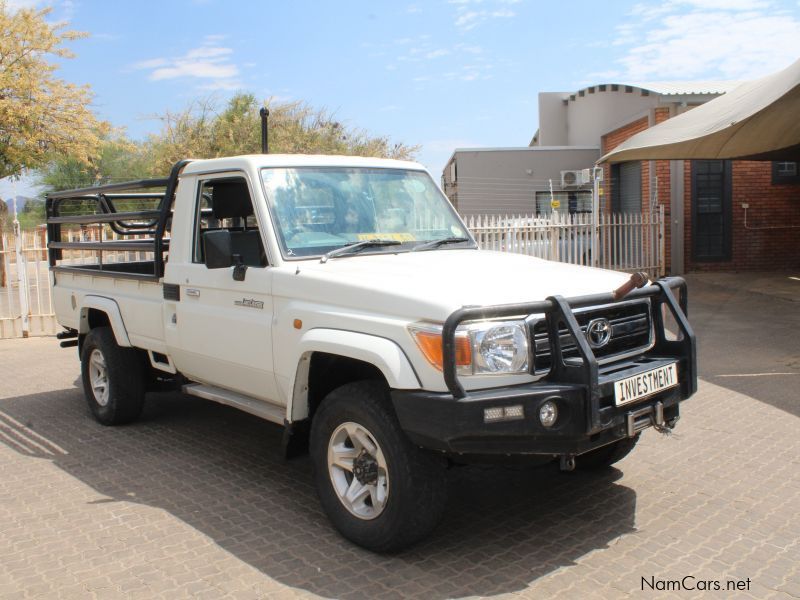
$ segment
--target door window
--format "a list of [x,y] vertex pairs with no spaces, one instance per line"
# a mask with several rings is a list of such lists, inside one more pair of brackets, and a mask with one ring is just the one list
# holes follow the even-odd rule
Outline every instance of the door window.
[[203,237],[207,231],[228,230],[231,234],[232,253],[241,255],[243,264],[252,267],[267,267],[267,261],[259,228],[247,182],[243,177],[231,177],[202,181],[199,188],[196,212],[193,263],[205,263]]

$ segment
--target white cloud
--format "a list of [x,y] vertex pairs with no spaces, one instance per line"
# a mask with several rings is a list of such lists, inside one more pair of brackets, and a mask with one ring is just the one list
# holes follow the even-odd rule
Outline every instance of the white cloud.
[[424,58],[431,59],[442,57],[450,54],[450,50],[440,48],[426,53]]
[[242,84],[238,79],[239,67],[230,60],[234,51],[230,48],[218,45],[223,40],[225,36],[213,35],[205,38],[203,44],[186,52],[183,56],[170,58],[162,57],[145,60],[134,64],[134,69],[151,71],[148,78],[152,81],[158,81],[182,78],[194,78],[202,81],[198,88],[208,90],[232,90],[240,88]]
[[797,14],[777,10],[773,2],[766,0],[668,0],[664,2],[635,5],[628,20],[618,25],[612,45],[624,50],[624,54],[606,74],[624,81],[636,81],[704,78],[747,79],[759,77],[783,68],[800,57],[800,21]]
[[409,5],[406,10],[407,13],[411,14],[420,13],[422,12],[422,8],[421,8],[417,5]]
[[766,0],[673,0],[668,4],[679,5],[688,5],[694,8],[704,10],[731,10],[736,11],[769,8],[770,2]]
[[150,59],[138,62],[133,65],[133,69],[153,69],[167,65],[170,62],[164,58],[156,58],[154,59]]
[[460,43],[454,46],[454,51],[477,55],[478,54],[482,54],[483,49],[479,46]]
[[456,80],[466,82],[470,82],[478,80],[486,80],[492,77],[491,72],[494,66],[487,62],[479,62],[481,63],[470,64],[462,66],[458,69],[445,72],[442,76],[447,80],[453,81]]
[[456,9],[456,18],[454,23],[455,27],[463,33],[471,30],[490,20],[500,18],[510,18],[516,16],[516,12],[506,7],[517,3],[521,0],[448,0],[449,4],[455,5]]
[[394,59],[399,62],[421,62],[438,59],[447,56],[480,55],[483,51],[482,47],[472,44],[459,43],[444,47],[438,46],[431,41],[431,36],[427,35],[419,35],[415,38],[403,38],[394,40],[394,44],[400,47],[400,53]]
[[232,49],[223,47],[204,46],[199,48],[193,49],[186,54],[186,58],[191,59],[204,59],[215,58],[232,54]]
[[[478,45],[461,42],[441,47],[427,33],[411,38],[394,39],[393,44],[399,52],[385,68],[393,72],[401,68],[414,67],[412,81],[418,85],[413,89],[420,91],[426,82],[437,80],[461,81],[468,82],[489,79],[491,76],[490,72],[494,67],[491,61],[484,57],[484,49]],[[428,70],[436,68],[435,76]],[[478,0],[467,0],[472,3]],[[426,64],[432,65],[429,69]]]

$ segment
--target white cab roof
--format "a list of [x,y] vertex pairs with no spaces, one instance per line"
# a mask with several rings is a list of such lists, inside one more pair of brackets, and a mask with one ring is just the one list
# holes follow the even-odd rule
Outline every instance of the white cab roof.
[[354,167],[400,169],[426,171],[425,167],[416,162],[356,156],[284,154],[254,154],[221,158],[192,160],[183,171],[186,174],[233,169],[256,169],[266,167],[306,167],[310,166],[329,167]]

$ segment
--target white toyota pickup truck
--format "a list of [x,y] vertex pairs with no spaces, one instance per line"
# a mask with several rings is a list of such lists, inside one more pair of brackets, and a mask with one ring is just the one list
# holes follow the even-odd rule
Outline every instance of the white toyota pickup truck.
[[48,197],[49,258],[61,344],[78,348],[86,397],[93,414],[103,425],[122,425],[138,418],[147,392],[171,384],[194,396],[233,406],[283,426],[286,454],[310,451],[320,502],[334,525],[346,538],[375,551],[396,551],[422,538],[437,524],[445,505],[445,469],[454,464],[522,456],[559,461],[563,470],[607,466],[629,453],[644,428],[671,429],[679,418],[679,403],[696,391],[695,337],[686,318],[686,288],[679,277],[650,282],[644,277],[482,250],[426,170],[416,163],[351,157],[282,155],[256,155],[178,162],[168,178],[52,193]]

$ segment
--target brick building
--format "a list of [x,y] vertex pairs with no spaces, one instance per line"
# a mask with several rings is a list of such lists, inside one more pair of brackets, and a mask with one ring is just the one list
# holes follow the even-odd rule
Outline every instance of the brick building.
[[[800,267],[800,173],[797,162],[775,161],[731,161],[713,160],[675,161],[641,161],[641,195],[644,210],[653,202],[663,204],[672,226],[666,230],[667,266],[669,272],[720,270],[790,269]],[[647,119],[642,118],[631,122],[601,137],[601,147],[604,155],[635,134],[651,126]],[[604,166],[609,197],[613,199],[619,195],[620,175],[628,163]],[[654,111],[653,125],[671,117],[668,109],[660,108]]]
[[[702,270],[792,269],[800,266],[800,164],[796,162],[647,160],[605,165],[601,211],[635,213],[651,211],[658,205],[663,206],[670,226],[665,229],[667,271],[674,274]],[[719,96],[736,86],[736,82],[693,82],[626,85],[606,84],[588,87],[573,93],[539,93],[540,126],[529,145],[533,148],[599,147],[603,156],[634,135]],[[456,150],[443,175],[444,188],[458,191],[459,154]]]

